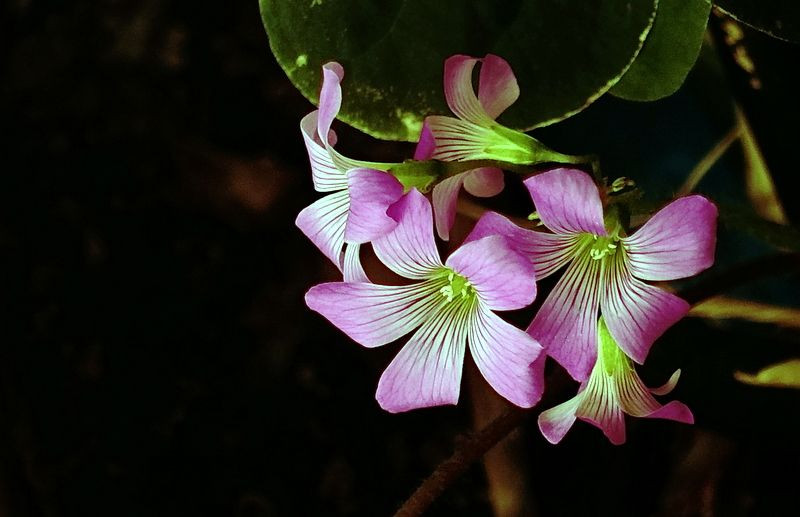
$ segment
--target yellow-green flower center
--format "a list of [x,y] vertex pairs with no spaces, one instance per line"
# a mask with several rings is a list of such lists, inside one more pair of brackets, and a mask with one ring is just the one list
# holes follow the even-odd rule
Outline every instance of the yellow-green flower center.
[[471,283],[463,276],[448,268],[443,268],[439,276],[445,281],[445,285],[440,288],[439,292],[446,298],[448,302],[459,301],[472,301],[476,296],[475,290]]

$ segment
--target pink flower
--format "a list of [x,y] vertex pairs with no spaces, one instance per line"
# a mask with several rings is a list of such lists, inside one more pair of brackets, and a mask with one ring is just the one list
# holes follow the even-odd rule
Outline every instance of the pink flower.
[[[431,116],[426,119],[423,131],[424,139],[428,130],[434,143],[430,157],[444,161],[456,161],[509,158],[509,150],[519,154],[519,144],[507,138],[509,133],[523,139],[531,137],[500,126],[495,119],[519,98],[519,88],[515,77],[508,63],[500,57],[490,54],[481,59],[460,55],[452,56],[445,61],[444,76],[444,89],[448,105],[457,117]],[[441,239],[447,240],[455,219],[457,199],[462,185],[470,194],[481,197],[492,197],[504,189],[503,173],[500,169],[492,167],[482,167],[448,177],[433,188],[433,200],[437,232]],[[472,77],[473,70],[477,62],[482,62],[479,80],[478,97],[473,90]]]
[[337,137],[330,127],[340,108],[342,97],[340,83],[344,74],[340,64],[333,62],[323,65],[323,84],[320,95],[319,108],[303,118],[300,125],[310,160],[314,187],[319,192],[331,192],[300,212],[295,223],[301,230],[342,272],[346,281],[368,281],[359,259],[359,245],[369,241],[392,230],[397,223],[385,213],[389,206],[400,198],[403,193],[403,187],[395,178],[385,172],[392,164],[357,161],[344,157],[333,149]]
[[675,387],[681,372],[677,370],[665,385],[656,389],[648,389],[637,375],[631,361],[615,342],[601,317],[598,325],[599,345],[596,362],[587,381],[583,383],[577,395],[572,399],[542,413],[538,418],[540,430],[548,441],[554,444],[560,442],[578,417],[600,428],[613,444],[618,445],[625,442],[625,425],[623,413],[637,417],[669,419],[689,424],[693,423],[693,415],[687,406],[677,400],[661,406],[651,394],[666,395]]
[[717,210],[713,204],[702,196],[694,195],[675,200],[657,213],[631,236],[626,236],[615,211],[603,215],[603,206],[597,187],[586,172],[570,169],[555,169],[524,180],[542,222],[552,233],[523,230],[496,213],[486,214],[478,223],[468,239],[475,239],[494,234],[505,235],[513,246],[532,261],[538,278],[542,278],[569,264],[528,328],[528,332],[545,347],[547,354],[564,366],[575,380],[585,380],[595,362],[597,351],[597,311],[602,313],[611,335],[628,357],[641,364],[645,359],[652,344],[663,332],[686,314],[690,305],[679,297],[644,282],[672,280],[694,275],[712,265],[714,256]]
[[529,408],[539,400],[542,390],[542,372],[532,370],[531,365],[541,352],[541,346],[526,333],[502,320],[492,311],[519,309],[531,303],[536,295],[535,278],[529,261],[508,247],[504,237],[492,236],[472,241],[453,252],[444,264],[440,260],[435,243],[430,202],[414,188],[388,210],[397,221],[396,229],[372,243],[374,251],[381,261],[399,275],[418,282],[409,285],[389,286],[358,282],[334,282],[315,286],[306,294],[306,303],[361,345],[368,347],[385,345],[417,329],[381,376],[375,398],[386,411],[397,412],[423,407],[457,403],[465,351],[468,343],[473,359],[484,377],[498,393],[516,405]]

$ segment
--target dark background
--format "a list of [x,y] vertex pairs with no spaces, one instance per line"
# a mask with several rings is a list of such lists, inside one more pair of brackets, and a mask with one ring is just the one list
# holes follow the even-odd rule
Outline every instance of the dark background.
[[[315,199],[298,124],[313,107],[291,85],[270,54],[256,2],[60,1],[14,0],[1,7],[2,174],[0,198],[0,516],[283,515],[389,515],[472,428],[472,398],[465,386],[461,405],[393,415],[381,411],[373,397],[378,377],[398,347],[365,351],[303,306],[302,295],[312,284],[336,278],[336,271],[292,224],[298,211]],[[749,371],[798,353],[798,334],[770,327],[686,320],[661,339],[642,374],[648,385],[658,385],[678,366],[685,376],[674,395],[693,408],[698,424],[692,427],[666,422],[628,421],[628,445],[614,448],[592,426],[578,423],[560,446],[548,446],[535,427],[536,409],[516,433],[516,460],[525,465],[525,493],[542,515],[795,515],[800,457],[797,392],[747,387],[734,383],[733,370]],[[700,67],[677,96],[649,105],[605,99],[579,117],[540,134],[567,152],[600,152],[605,169],[636,177],[651,192],[675,190],[688,170],[731,126],[730,100],[722,78]],[[488,514],[491,510],[484,471],[477,464],[435,503],[432,514]],[[378,143],[338,123],[342,150],[353,157],[391,161],[410,155],[410,144]],[[701,185],[701,190],[731,202],[742,202],[739,155],[731,153]],[[723,226],[717,255],[721,267],[764,252],[764,247]],[[739,290],[742,295],[796,304],[797,275]],[[560,402],[573,394],[572,387],[551,397]],[[531,314],[514,315],[524,325]]]

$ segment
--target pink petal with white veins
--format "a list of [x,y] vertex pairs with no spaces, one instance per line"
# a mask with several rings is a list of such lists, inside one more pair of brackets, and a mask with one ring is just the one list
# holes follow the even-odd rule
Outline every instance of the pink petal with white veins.
[[431,206],[427,199],[417,190],[412,188],[409,192],[389,208],[387,214],[398,222],[394,230],[372,242],[373,249],[380,260],[396,273],[406,278],[415,279],[427,278],[438,269],[443,266],[434,240]]
[[589,175],[582,171],[575,169],[557,168],[526,179],[524,183],[528,189],[536,207],[539,216],[544,225],[556,234],[587,233],[603,236],[607,235],[604,225],[603,208],[598,189]]
[[458,196],[462,183],[467,172],[454,175],[436,184],[433,189],[432,196],[435,217],[436,229],[439,236],[442,240],[449,240],[449,232],[455,220]]
[[540,345],[526,333],[504,321],[481,304],[469,329],[469,342],[470,352],[480,372],[497,393],[516,405],[525,408],[534,406],[540,399],[544,388],[543,370],[535,371],[532,365],[539,356],[542,349]]
[[644,416],[647,418],[651,418],[666,419],[688,424],[694,424],[694,418],[690,409],[684,404],[678,401],[671,401],[653,412]]
[[565,402],[543,412],[539,415],[538,424],[540,430],[547,441],[552,444],[556,444],[560,442],[570,429],[576,420],[575,412],[581,401],[580,394]]
[[302,232],[341,270],[342,266],[342,250],[344,243],[345,228],[349,206],[349,199],[347,190],[342,190],[325,196],[303,210],[298,214],[295,223]]
[[522,308],[532,303],[536,295],[536,283],[533,267],[524,257],[510,248],[505,238],[497,234],[464,244],[449,256],[446,265],[468,280],[475,290],[479,299],[491,310],[512,310]]
[[343,280],[346,282],[370,282],[370,281],[365,272],[361,263],[359,254],[361,245],[357,244],[347,243],[345,247],[342,271],[343,273]]
[[686,301],[657,287],[651,286],[633,277],[627,269],[622,259],[609,260],[601,301],[601,311],[610,332],[621,349],[636,362],[643,363],[653,342],[675,323],[686,315],[690,307]]
[[482,126],[488,126],[492,124],[493,120],[487,113],[475,94],[472,82],[472,76],[475,65],[479,60],[465,55],[455,55],[450,57],[445,61],[444,74],[444,90],[448,106],[458,118]]
[[572,262],[546,299],[526,331],[544,346],[548,356],[552,357],[567,370],[574,379],[582,381],[588,377],[597,357],[597,322],[599,305],[600,269],[599,261],[591,259],[587,253],[583,253]]
[[489,127],[451,117],[441,116],[430,116],[425,119],[435,139],[437,145],[431,158],[443,161],[459,161],[489,159],[497,159],[496,155],[487,151],[487,142],[497,141],[497,134]]
[[623,240],[629,254],[631,271],[638,278],[655,281],[671,280],[692,276],[711,266],[714,260],[716,237],[717,207],[703,196],[693,195],[675,200],[657,213],[631,236]]
[[580,235],[559,235],[529,230],[519,227],[503,216],[494,212],[487,212],[478,221],[464,242],[470,242],[491,235],[502,235],[506,238],[510,246],[533,263],[537,280],[543,278],[551,274],[566,264],[575,256]]
[[504,187],[504,178],[502,170],[494,167],[486,167],[471,170],[467,172],[464,178],[464,187],[467,192],[478,197],[492,197],[500,193]]
[[343,67],[338,63],[334,62],[330,62],[323,65],[323,84],[320,92],[319,105],[319,114],[317,130],[320,139],[326,147],[329,145],[328,138],[331,124],[337,115],[341,106],[342,94],[340,83],[344,75]]
[[345,173],[335,165],[330,154],[324,145],[319,142],[316,132],[319,111],[315,110],[304,117],[301,121],[300,125],[312,169],[312,178],[315,189],[320,192],[328,192],[342,190],[347,188],[347,179]]
[[470,315],[461,311],[458,305],[451,303],[435,313],[432,318],[425,322],[398,354],[383,373],[379,381],[376,398],[383,409],[395,413],[418,408],[457,403],[459,398],[460,386],[466,342],[466,333],[469,322]]
[[365,347],[375,347],[389,343],[409,333],[429,318],[432,312],[445,302],[433,284],[429,282],[407,286],[387,286],[364,283],[331,282],[318,285],[311,288],[305,296],[307,306],[322,315],[351,338]]
[[508,62],[496,55],[488,54],[482,61],[479,79],[478,97],[488,116],[495,119],[518,99],[520,92],[517,81]]
[[397,221],[387,214],[387,209],[403,195],[403,188],[399,181],[391,175],[384,172],[372,169],[351,169],[347,174],[350,199],[350,208],[345,231],[345,241],[351,243],[366,243],[388,233],[397,226]]
[[427,120],[423,124],[419,139],[413,157],[414,160],[428,160],[432,157],[436,147],[436,142]]

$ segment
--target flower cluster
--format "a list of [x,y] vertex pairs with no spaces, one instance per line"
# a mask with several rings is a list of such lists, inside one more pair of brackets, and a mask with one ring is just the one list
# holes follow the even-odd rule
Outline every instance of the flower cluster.
[[[313,286],[306,295],[306,304],[364,347],[378,347],[412,334],[379,379],[376,397],[382,408],[394,412],[458,402],[464,360],[467,349],[484,378],[498,394],[520,407],[533,407],[542,397],[546,356],[554,359],[581,385],[575,398],[543,412],[538,419],[541,431],[549,442],[558,443],[578,417],[600,427],[613,444],[625,440],[624,414],[692,422],[690,409],[676,400],[663,406],[651,395],[665,395],[677,384],[678,371],[663,388],[648,390],[636,374],[634,363],[643,364],[654,341],[689,311],[687,302],[651,283],[690,277],[713,265],[717,208],[703,196],[686,196],[670,203],[633,232],[628,225],[627,210],[586,172],[572,168],[531,169],[524,182],[543,228],[526,228],[493,211],[483,215],[463,243],[443,261],[438,252],[434,233],[448,241],[462,187],[474,196],[492,197],[504,189],[503,164],[517,168],[555,160],[538,141],[495,121],[519,96],[519,87],[508,63],[493,54],[481,59],[455,55],[445,62],[444,87],[447,103],[456,117],[432,116],[426,118],[413,161],[402,164],[363,162],[344,157],[335,150],[336,136],[330,127],[341,105],[343,68],[335,62],[324,65],[319,107],[300,122],[317,191],[329,193],[300,213],[296,224],[342,272],[344,280]],[[529,307],[537,295],[537,281],[566,268],[524,332],[495,313]],[[378,285],[369,281],[359,261],[359,247],[367,242],[383,265],[409,281],[399,285]],[[398,172],[409,164],[459,165],[420,184],[406,182]],[[481,64],[477,95],[471,82],[477,64]],[[432,186],[431,203],[425,194]]]

